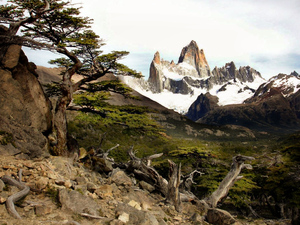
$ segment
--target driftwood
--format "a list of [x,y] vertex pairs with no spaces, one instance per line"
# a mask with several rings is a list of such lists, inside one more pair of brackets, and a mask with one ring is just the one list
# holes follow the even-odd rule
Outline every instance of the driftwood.
[[204,199],[210,207],[216,207],[218,202],[222,199],[228,194],[229,190],[234,184],[237,181],[243,178],[243,176],[239,176],[240,173],[243,168],[250,169],[252,169],[252,166],[248,164],[244,164],[245,161],[250,160],[254,160],[254,158],[252,157],[237,155],[239,156],[234,156],[232,159],[231,169],[230,170],[226,176],[222,181],[219,186],[217,190],[212,193],[212,195],[205,199]]
[[30,188],[23,183],[21,181],[21,171],[19,174],[19,181],[18,181],[14,179],[9,176],[5,175],[1,178],[5,183],[18,187],[21,191],[14,194],[7,198],[6,203],[7,211],[14,217],[18,219],[21,219],[21,217],[16,210],[15,207],[14,203],[18,201],[28,195],[30,191]]

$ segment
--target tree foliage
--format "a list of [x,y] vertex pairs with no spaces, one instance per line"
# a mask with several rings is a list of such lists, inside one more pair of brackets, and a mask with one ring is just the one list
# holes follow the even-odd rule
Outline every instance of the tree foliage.
[[[57,137],[57,145],[54,151],[55,155],[67,155],[67,133],[66,110],[73,98],[73,93],[89,82],[97,79],[108,73],[138,76],[142,75],[117,62],[130,53],[123,51],[114,51],[111,53],[102,55],[102,51],[100,49],[104,44],[98,35],[90,29],[93,20],[87,17],[80,16],[80,8],[72,4],[71,1],[55,0],[8,0],[8,3],[0,7],[0,23],[6,25],[6,31],[1,33],[2,47],[16,44],[39,49],[44,49],[62,54],[64,56],[50,62],[64,68],[61,74],[62,78],[61,84],[52,86],[50,92],[59,95],[55,110],[54,121],[54,132]],[[81,74],[84,78],[74,84],[71,77],[76,73]],[[4,48],[2,52],[6,51]]]

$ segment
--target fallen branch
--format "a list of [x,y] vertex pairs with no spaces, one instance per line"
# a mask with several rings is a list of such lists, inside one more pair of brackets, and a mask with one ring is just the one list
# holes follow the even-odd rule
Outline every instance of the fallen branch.
[[[15,207],[14,203],[18,201],[29,194],[30,190],[30,188],[23,183],[20,182],[10,177],[11,176],[4,175],[2,178],[3,182],[15,186],[21,190],[21,191],[14,194],[7,198],[6,203],[7,211],[14,217],[18,219],[21,219],[21,217],[16,210]],[[21,179],[21,176],[20,177]]]
[[[169,161],[170,167],[170,171],[169,176],[170,180],[168,181],[159,174],[151,165],[151,160],[155,158],[161,157],[164,153],[156,154],[147,157],[141,158],[136,157],[133,151],[133,146],[128,151],[129,157],[130,155],[131,160],[128,164],[127,169],[130,172],[134,173],[137,178],[153,185],[156,189],[158,191],[164,195],[167,199],[169,201],[175,206],[178,211],[180,211],[180,202],[185,202],[193,200],[198,200],[196,196],[192,193],[188,191],[181,190],[179,193],[178,186],[182,183],[181,179],[181,168],[177,166],[173,161]],[[195,174],[196,172],[191,173]]]
[[98,216],[85,213],[81,213],[80,215],[84,217],[87,217],[93,219],[107,219],[104,217]]

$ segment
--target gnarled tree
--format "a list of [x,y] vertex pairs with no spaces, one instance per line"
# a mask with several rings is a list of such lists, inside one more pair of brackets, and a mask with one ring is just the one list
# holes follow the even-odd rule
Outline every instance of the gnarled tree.
[[[85,83],[99,78],[107,73],[112,72],[116,74],[123,73],[127,75],[133,75],[138,76],[139,74],[125,66],[116,62],[129,53],[122,51],[120,52],[116,51],[102,56],[99,48],[104,44],[90,28],[92,20],[87,17],[80,17],[80,8],[73,7],[70,1],[54,0],[9,0],[8,4],[0,6],[0,23],[8,25],[7,31],[0,37],[2,38],[1,47],[13,44],[48,50],[62,54],[66,58],[62,58],[52,61],[55,63],[66,68],[62,74],[62,80],[60,84],[60,95],[56,105],[54,119],[54,130],[57,137],[57,144],[54,150],[54,155],[68,155],[67,142],[67,128],[66,111],[68,106],[72,100],[74,92],[82,87]],[[81,73],[84,77],[82,80],[74,84],[71,77],[76,73]],[[20,37],[17,33],[20,32]]]
[[[194,194],[190,192],[190,186],[193,181],[193,177],[196,172],[201,174],[200,172],[194,171],[186,176],[181,176],[181,165],[177,165],[173,162],[169,160],[169,180],[167,180],[160,175],[151,165],[151,160],[162,156],[162,154],[157,154],[143,158],[136,157],[133,151],[132,147],[128,152],[131,159],[128,165],[127,169],[135,174],[138,178],[143,180],[155,186],[156,190],[160,192],[165,196],[167,201],[171,202],[175,207],[177,211],[180,211],[180,207],[181,201],[197,201],[199,200]],[[237,155],[232,158],[231,169],[222,181],[216,191],[215,191],[207,198],[203,199],[209,207],[215,208],[220,200],[227,196],[228,192],[235,182],[243,178],[243,176],[238,176],[243,168],[252,169],[252,166],[248,164],[244,164],[245,161],[255,159],[252,157]]]

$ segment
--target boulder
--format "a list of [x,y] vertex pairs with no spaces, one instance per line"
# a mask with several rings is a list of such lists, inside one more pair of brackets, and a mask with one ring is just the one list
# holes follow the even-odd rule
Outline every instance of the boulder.
[[[11,45],[7,47],[0,47],[1,55],[3,55],[0,65],[0,85],[1,89],[0,96],[0,131],[12,134],[13,137],[11,143],[13,146],[32,157],[39,157],[43,155],[48,151],[47,140],[44,134],[50,131],[52,127],[51,103],[45,95],[35,72],[36,67],[33,63],[29,63],[27,58],[19,45]],[[6,146],[6,150],[11,152],[12,148],[8,149]]]
[[91,215],[99,216],[99,211],[101,208],[91,197],[82,195],[80,192],[72,190],[73,191],[69,191],[65,189],[61,189],[60,191],[59,189],[59,200],[62,206],[63,211],[64,210],[69,210],[75,213],[87,213]]
[[142,182],[139,182],[139,186],[143,189],[149,191],[150,193],[154,191],[155,189],[155,187],[148,183],[144,181],[140,181]]
[[97,160],[95,168],[96,171],[107,173],[111,172],[113,169],[112,163],[106,159],[102,158],[97,158]]
[[[139,210],[126,204],[121,203],[117,206],[116,211],[116,213],[118,217],[118,218],[122,218],[122,221],[125,222],[125,220],[126,220],[128,224],[150,225],[159,225],[159,223],[154,215],[147,211],[145,211]],[[127,216],[128,214],[129,216],[129,217]]]
[[115,169],[112,173],[111,178],[110,176],[111,181],[117,185],[128,186],[132,186],[132,180],[126,175],[124,171]]
[[209,209],[208,210],[207,215],[207,219],[208,223],[210,223],[216,225],[230,225],[236,223],[236,221],[229,212],[228,212],[224,210],[213,208]]

